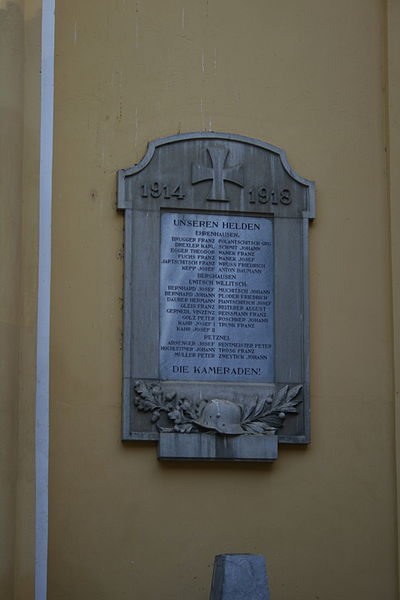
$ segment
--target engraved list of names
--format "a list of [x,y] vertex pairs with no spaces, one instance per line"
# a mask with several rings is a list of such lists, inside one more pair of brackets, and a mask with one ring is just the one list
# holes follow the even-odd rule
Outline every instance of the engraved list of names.
[[225,215],[163,212],[161,217],[160,288],[160,378],[164,379],[243,382],[270,382],[274,380],[273,268],[273,233],[272,222],[269,218]]

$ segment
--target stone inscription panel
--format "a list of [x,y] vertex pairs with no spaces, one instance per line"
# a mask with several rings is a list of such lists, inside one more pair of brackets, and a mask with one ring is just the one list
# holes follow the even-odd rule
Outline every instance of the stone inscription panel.
[[160,378],[164,380],[210,380],[236,382],[274,382],[274,347],[273,232],[273,221],[266,217],[238,216],[179,212],[161,212],[160,274]]

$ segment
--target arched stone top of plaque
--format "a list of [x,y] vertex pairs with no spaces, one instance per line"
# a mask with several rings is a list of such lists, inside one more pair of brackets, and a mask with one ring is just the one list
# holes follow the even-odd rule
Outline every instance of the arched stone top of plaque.
[[151,141],[145,156],[137,165],[118,171],[118,208],[125,213],[123,389],[123,440],[157,440],[160,459],[227,460],[275,460],[278,443],[306,443],[310,441],[309,382],[308,223],[315,215],[314,183],[296,174],[289,165],[283,150],[262,141],[234,134],[218,133],[187,133]]
[[[162,202],[163,207],[180,199],[182,206],[197,207],[205,201],[207,211],[212,208],[211,202],[227,204],[221,210],[233,210],[268,212],[281,217],[306,217],[310,219],[315,218],[315,203],[314,182],[298,175],[289,164],[284,150],[260,140],[235,134],[210,132],[195,132],[166,137],[149,142],[146,154],[140,162],[133,166],[119,171],[119,181],[126,178],[133,178],[132,185],[127,192],[121,184],[118,188],[118,209],[131,209],[135,198],[142,198],[148,206],[153,200]],[[154,180],[147,181],[150,170]],[[164,181],[168,170],[168,182]]]

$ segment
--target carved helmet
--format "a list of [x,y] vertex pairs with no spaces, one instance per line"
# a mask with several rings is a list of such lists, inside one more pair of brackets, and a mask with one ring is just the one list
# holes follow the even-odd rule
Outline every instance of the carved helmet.
[[231,435],[236,435],[246,433],[241,426],[242,410],[240,406],[231,401],[222,399],[212,399],[207,402],[202,411],[200,418],[197,422],[198,425],[206,429],[212,429],[222,434]]

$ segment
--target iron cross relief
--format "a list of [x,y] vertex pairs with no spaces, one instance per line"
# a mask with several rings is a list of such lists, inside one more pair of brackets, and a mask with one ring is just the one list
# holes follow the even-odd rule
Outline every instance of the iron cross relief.
[[229,202],[229,198],[225,193],[225,180],[237,185],[243,188],[243,167],[239,165],[228,167],[225,166],[229,152],[226,148],[206,148],[211,161],[212,167],[209,167],[196,164],[192,164],[192,184],[210,180],[212,181],[207,200],[214,201]]

